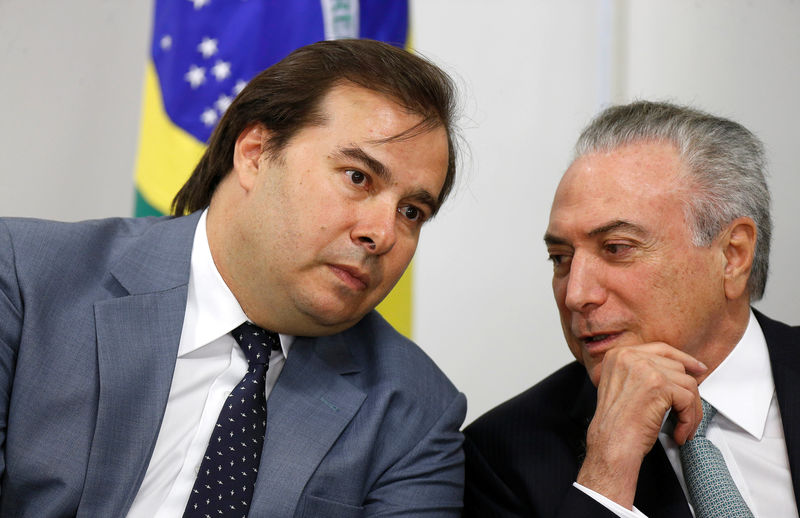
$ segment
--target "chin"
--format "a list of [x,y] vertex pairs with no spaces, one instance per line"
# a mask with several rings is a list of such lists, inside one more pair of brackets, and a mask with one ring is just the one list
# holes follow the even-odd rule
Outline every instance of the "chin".
[[311,308],[307,311],[304,311],[310,322],[310,327],[318,329],[317,335],[328,334],[333,334],[348,328],[354,325],[363,318],[366,313],[354,313],[351,308],[326,309],[320,308]]

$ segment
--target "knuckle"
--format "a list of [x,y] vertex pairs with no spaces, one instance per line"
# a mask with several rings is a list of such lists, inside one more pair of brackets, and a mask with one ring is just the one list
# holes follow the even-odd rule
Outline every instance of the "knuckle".
[[666,376],[661,372],[653,368],[650,368],[645,370],[642,374],[642,383],[646,386],[650,388],[655,389],[662,387],[666,384]]
[[610,350],[607,354],[612,354],[612,357],[618,362],[624,363],[626,364],[634,362],[639,356],[633,348],[627,347],[621,347]]

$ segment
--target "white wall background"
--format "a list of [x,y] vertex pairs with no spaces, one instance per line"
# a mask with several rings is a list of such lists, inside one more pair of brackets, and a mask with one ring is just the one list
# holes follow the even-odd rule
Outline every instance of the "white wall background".
[[[689,104],[739,120],[765,141],[771,164],[775,230],[771,275],[765,299],[757,306],[775,318],[800,325],[800,284],[795,265],[800,249],[800,217],[794,200],[800,191],[796,152],[800,111],[800,2],[793,0],[635,0],[495,0],[412,0],[414,46],[454,75],[462,88],[465,111],[463,133],[469,152],[458,191],[424,233],[416,261],[415,337],[470,399],[468,421],[529,386],[569,360],[549,287],[550,270],[542,240],[554,189],[569,160],[572,145],[582,126],[605,104],[639,98],[667,99]],[[0,214],[70,220],[131,214],[133,205],[133,163],[136,152],[142,80],[149,42],[152,2],[113,2],[106,0],[0,0]]]

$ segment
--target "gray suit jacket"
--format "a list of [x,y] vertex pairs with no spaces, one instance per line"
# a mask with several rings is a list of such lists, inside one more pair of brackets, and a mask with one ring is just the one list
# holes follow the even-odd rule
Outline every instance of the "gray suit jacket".
[[[145,475],[163,417],[176,358],[186,301],[192,240],[199,214],[178,218],[111,219],[72,224],[23,219],[0,219],[0,469],[0,516],[53,517],[59,516],[124,517]],[[298,338],[269,399],[267,431],[250,517],[458,516],[462,498],[463,458],[459,428],[465,414],[465,399],[418,347],[398,334],[374,311],[348,331],[324,338]]]

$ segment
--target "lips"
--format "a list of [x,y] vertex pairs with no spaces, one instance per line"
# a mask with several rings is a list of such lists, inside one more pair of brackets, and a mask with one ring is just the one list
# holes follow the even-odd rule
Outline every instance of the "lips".
[[329,267],[333,273],[348,286],[355,290],[365,290],[370,284],[370,277],[369,273],[357,267],[353,266],[337,264],[329,265]]
[[589,354],[595,355],[602,354],[610,348],[615,340],[620,334],[619,332],[606,332],[602,333],[581,334],[577,337],[579,339]]

